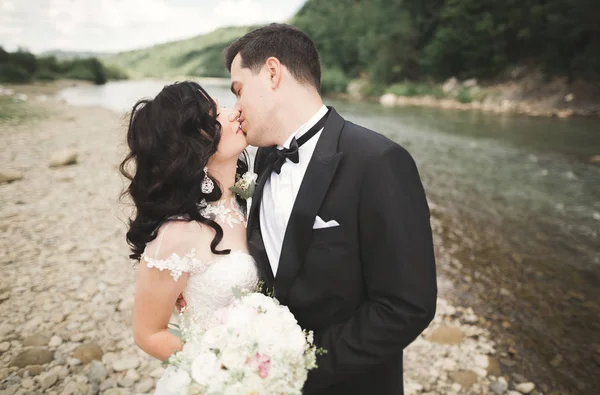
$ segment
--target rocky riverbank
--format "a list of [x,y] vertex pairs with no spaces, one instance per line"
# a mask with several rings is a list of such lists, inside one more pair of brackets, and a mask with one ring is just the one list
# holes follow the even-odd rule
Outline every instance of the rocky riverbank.
[[[404,106],[419,106],[458,110],[472,110],[502,114],[518,114],[536,117],[546,117],[569,118],[576,115],[583,116],[600,116],[600,88],[596,87],[589,83],[581,82],[569,83],[565,78],[558,78],[548,81],[539,73],[520,73],[502,83],[480,85],[476,79],[470,79],[461,81],[456,78],[450,78],[441,86],[418,85],[416,90],[412,84],[412,89],[407,89],[404,83],[388,88],[388,92],[379,98],[380,103],[385,107]],[[360,91],[360,87],[356,87],[348,93]],[[420,94],[419,87],[426,92]]]
[[[124,184],[116,168],[124,154],[124,119],[119,115],[101,108],[71,107],[54,98],[51,93],[60,85],[14,87],[14,95],[24,94],[28,97],[21,105],[42,110],[45,117],[17,122],[0,122],[0,138],[4,148],[0,153],[0,228],[4,236],[0,239],[0,395],[48,393],[59,395],[99,393],[110,395],[151,393],[156,381],[163,371],[160,362],[146,355],[134,345],[130,326],[135,272],[124,238],[129,207],[119,203],[118,196]],[[494,341],[470,307],[453,306],[445,299],[453,289],[448,279],[440,278],[440,296],[436,318],[430,326],[405,352],[406,394],[541,394],[537,386],[515,372],[507,375],[500,371]],[[444,265],[448,259],[438,251],[439,264]],[[1,177],[12,172],[20,177]],[[433,229],[440,228],[434,218]]]

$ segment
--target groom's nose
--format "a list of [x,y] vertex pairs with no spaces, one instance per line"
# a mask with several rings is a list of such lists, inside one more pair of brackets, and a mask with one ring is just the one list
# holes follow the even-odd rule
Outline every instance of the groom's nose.
[[230,112],[229,118],[228,118],[230,122],[239,121],[241,121],[242,116],[241,111],[236,108],[235,107],[231,113]]

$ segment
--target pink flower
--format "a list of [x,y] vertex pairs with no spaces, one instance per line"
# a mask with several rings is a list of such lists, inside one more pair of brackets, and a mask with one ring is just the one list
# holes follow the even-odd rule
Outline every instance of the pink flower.
[[258,370],[260,377],[264,379],[268,376],[271,362],[269,357],[265,355],[261,355],[258,351],[254,356],[250,357],[246,362],[250,366]]

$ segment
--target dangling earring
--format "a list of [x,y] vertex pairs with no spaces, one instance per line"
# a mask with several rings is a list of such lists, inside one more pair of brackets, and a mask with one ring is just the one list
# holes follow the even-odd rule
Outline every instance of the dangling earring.
[[210,194],[214,189],[214,184],[212,180],[207,174],[208,168],[206,167],[203,168],[205,175],[201,185],[201,190],[203,194]]

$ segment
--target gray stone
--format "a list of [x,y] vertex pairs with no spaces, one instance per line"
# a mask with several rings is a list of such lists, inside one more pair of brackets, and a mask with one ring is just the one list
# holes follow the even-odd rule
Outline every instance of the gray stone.
[[530,382],[525,382],[527,383],[522,383],[517,385],[515,388],[518,391],[523,394],[528,394],[532,392],[535,388],[535,384]]
[[82,361],[76,358],[69,358],[67,361],[67,363],[69,367],[73,367],[76,366],[81,365]]
[[32,319],[24,324],[23,327],[23,331],[27,332],[31,332],[35,330],[43,323],[43,319],[39,316],[37,316]]
[[0,368],[0,382],[4,380],[5,378],[9,376],[10,372],[10,369],[8,368]]
[[69,165],[77,164],[78,155],[75,151],[71,149],[66,148],[56,152],[51,156],[49,166],[52,168],[61,167]]
[[139,361],[137,357],[133,356],[125,358],[115,361],[112,366],[115,371],[123,371],[137,368],[139,365]]
[[594,155],[589,158],[589,162],[593,164],[600,164],[600,155]]
[[7,290],[7,292],[0,292],[0,303],[10,299],[10,294]]
[[29,375],[32,376],[36,376],[40,375],[43,371],[44,370],[42,366],[40,365],[33,365],[26,368],[26,369]]
[[57,374],[60,379],[62,379],[66,378],[69,374],[69,369],[65,366],[55,366],[49,371],[56,374]]
[[126,377],[130,378],[136,382],[140,379],[140,375],[135,369],[131,369],[127,371]]
[[443,85],[442,88],[445,94],[446,93],[450,93],[458,88],[459,84],[459,80],[455,77],[451,77],[453,78],[449,78]]
[[150,377],[155,378],[160,378],[165,373],[165,369],[162,367],[157,367],[150,373]]
[[79,359],[83,364],[87,364],[94,360],[102,360],[103,354],[101,347],[95,344],[91,343],[87,343],[79,346],[75,349],[72,355],[75,358]]
[[4,183],[8,183],[19,180],[23,179],[23,173],[15,170],[5,169],[4,170],[0,170],[0,184]]
[[454,372],[450,372],[448,375],[452,381],[460,384],[464,388],[468,390],[477,382],[478,376],[477,374],[471,371],[456,371]]
[[447,326],[441,326],[430,333],[426,338],[428,341],[440,344],[453,345],[457,345],[462,343],[464,337],[460,329],[455,327]]
[[369,84],[368,80],[358,79],[357,80],[353,80],[347,85],[346,91],[349,95],[351,97],[355,99],[360,99],[364,97],[364,93]]
[[125,376],[125,377],[120,378],[118,381],[119,386],[123,387],[128,388],[132,387],[135,383],[135,382],[136,381],[131,378]]
[[150,378],[146,378],[141,381],[136,385],[134,389],[136,393],[145,393],[149,392],[153,389],[154,385],[154,380]]
[[464,81],[462,85],[467,88],[473,88],[477,87],[478,83],[476,78],[475,80],[473,77],[473,79],[469,79]]
[[107,376],[107,370],[103,363],[99,361],[95,360],[89,364],[88,378],[90,382],[97,383],[101,383]]
[[44,373],[37,377],[38,381],[40,384],[43,390],[45,390],[49,388],[53,385],[58,381],[58,375],[55,373],[50,372],[48,373]]
[[108,389],[115,388],[116,388],[118,384],[116,379],[111,377],[104,381],[102,383],[100,386],[100,391],[104,391]]
[[557,367],[562,363],[563,359],[562,355],[558,354],[550,361],[550,363],[553,367]]
[[58,336],[52,336],[52,337],[48,343],[49,347],[56,347],[60,346],[63,342],[62,338],[61,338]]
[[113,388],[104,392],[103,395],[130,395],[131,393],[131,391],[127,389],[121,388]]
[[76,395],[80,393],[79,390],[78,385],[74,382],[69,382],[64,388],[60,395]]
[[21,386],[26,389],[28,389],[32,388],[35,384],[34,380],[31,378],[24,378],[21,382]]
[[10,386],[9,387],[2,391],[0,391],[0,395],[14,395],[17,391],[19,388],[19,384],[15,384]]
[[397,96],[391,93],[388,93],[381,96],[380,100],[380,104],[385,107],[392,107],[396,105],[397,101]]
[[9,350],[11,346],[12,345],[8,342],[4,342],[0,343],[0,353],[3,353]]
[[116,353],[108,352],[102,356],[102,362],[106,365],[110,365],[119,359],[119,357]]
[[502,377],[501,376],[498,380],[490,384],[489,389],[496,395],[504,395],[508,388],[508,384],[506,380]]
[[526,382],[528,382],[528,380],[523,376],[517,373],[512,373],[511,375],[514,381],[518,384]]
[[4,338],[14,330],[13,326],[7,323],[0,323],[0,338]]
[[42,365],[48,363],[52,361],[54,357],[54,353],[44,348],[35,347],[21,352],[11,361],[11,366],[15,366],[21,368],[31,365]]
[[85,339],[85,335],[81,333],[74,333],[70,338],[71,341],[74,342],[80,342],[84,340]]
[[47,336],[40,334],[33,334],[35,335],[28,336],[23,339],[23,345],[27,347],[30,346],[47,346],[50,340]]

